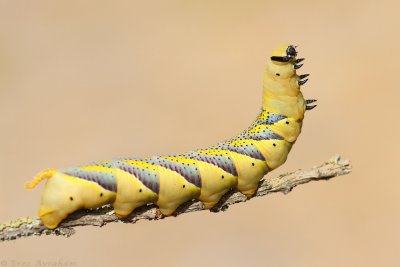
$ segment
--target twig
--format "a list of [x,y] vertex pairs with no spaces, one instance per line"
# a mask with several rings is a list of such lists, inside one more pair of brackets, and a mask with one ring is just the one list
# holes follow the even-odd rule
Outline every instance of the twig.
[[[156,220],[165,218],[158,213],[156,207],[153,205],[146,206],[139,209],[124,219],[117,218],[111,206],[107,205],[93,210],[82,210],[70,215],[68,219],[61,223],[60,226],[53,230],[47,229],[41,222],[39,218],[34,218],[30,217],[17,219],[7,223],[0,224],[0,241],[12,240],[27,236],[52,235],[62,235],[68,237],[75,233],[75,227],[91,225],[100,227],[113,222],[134,223],[140,220]],[[283,192],[285,195],[298,185],[319,180],[327,180],[333,177],[350,173],[352,168],[348,160],[341,160],[340,156],[336,156],[319,166],[306,170],[299,170],[289,173],[283,174],[274,178],[268,178],[261,181],[255,197],[263,196],[275,192]],[[236,191],[231,191],[224,196],[221,200],[211,211],[215,212],[224,211],[231,205],[249,200],[246,196]],[[185,213],[203,210],[203,206],[201,202],[197,201],[192,201],[183,205],[175,212],[175,216]]]

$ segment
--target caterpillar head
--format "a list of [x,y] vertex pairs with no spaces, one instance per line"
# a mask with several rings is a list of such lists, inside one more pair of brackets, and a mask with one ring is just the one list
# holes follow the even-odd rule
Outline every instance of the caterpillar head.
[[292,45],[281,45],[274,49],[270,60],[283,63],[291,62],[290,61],[294,60],[297,55],[296,47]]
[[264,88],[265,92],[269,97],[284,96],[297,96],[299,93],[301,83],[302,85],[301,76],[296,75],[297,62],[300,61],[296,59],[297,53],[295,46],[291,45],[281,45],[274,49],[270,58],[267,62],[267,67],[264,76]]
[[32,189],[43,180],[47,180],[41,197],[41,201],[38,214],[45,226],[51,229],[56,228],[62,220],[66,218],[70,214],[82,208],[91,208],[103,205],[111,202],[115,197],[115,193],[104,189],[96,183],[76,178],[62,173],[55,170],[45,170],[37,175],[31,182],[25,184],[26,189]]

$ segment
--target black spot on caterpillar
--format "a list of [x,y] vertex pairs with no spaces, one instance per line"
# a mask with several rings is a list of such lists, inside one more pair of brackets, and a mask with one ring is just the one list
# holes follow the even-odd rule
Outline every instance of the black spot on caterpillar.
[[138,207],[151,203],[156,204],[162,214],[169,216],[183,203],[193,199],[201,200],[205,208],[212,208],[230,189],[235,188],[250,197],[257,189],[260,180],[270,171],[280,166],[286,161],[288,153],[300,133],[305,110],[313,109],[315,105],[307,106],[316,100],[304,100],[299,87],[304,84],[308,75],[297,75],[295,70],[300,68],[302,59],[296,59],[297,51],[293,45],[284,45],[276,48],[267,63],[263,84],[264,93],[262,111],[248,129],[233,138],[210,147],[176,155],[158,156],[143,159],[127,158],[97,162],[79,166],[45,170],[40,173],[24,187],[31,189],[43,180],[47,179],[38,213],[44,224],[49,228],[54,228],[71,213],[82,208],[92,208],[111,203],[117,215],[121,217],[127,216]]

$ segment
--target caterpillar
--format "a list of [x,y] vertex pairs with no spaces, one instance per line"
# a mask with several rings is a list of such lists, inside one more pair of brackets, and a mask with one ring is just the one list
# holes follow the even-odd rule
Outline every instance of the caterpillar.
[[295,71],[302,66],[303,58],[297,59],[296,47],[292,45],[281,45],[274,49],[271,56],[268,60],[263,79],[263,98],[261,111],[253,123],[247,129],[230,139],[209,147],[175,155],[155,156],[141,159],[137,158],[125,158],[95,162],[83,165],[54,169],[48,169],[41,172],[30,181],[25,184],[25,188],[32,189],[43,180],[47,180],[42,193],[38,214],[45,226],[53,230],[70,214],[82,208],[94,208],[110,203],[118,217],[125,217],[141,206],[154,203],[163,215],[169,216],[182,204],[190,200],[197,199],[204,203],[204,208],[209,209],[216,205],[223,195],[235,188],[250,198],[256,191],[260,181],[267,173],[283,164],[301,131],[305,111],[313,109],[316,105],[309,105],[317,100],[305,100],[299,88],[306,83],[308,74],[297,75]]

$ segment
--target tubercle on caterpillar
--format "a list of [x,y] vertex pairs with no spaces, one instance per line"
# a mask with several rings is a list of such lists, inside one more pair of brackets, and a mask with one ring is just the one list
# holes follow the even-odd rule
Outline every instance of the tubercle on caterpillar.
[[42,181],[46,180],[38,213],[44,225],[53,230],[71,213],[82,208],[92,208],[111,203],[117,216],[124,218],[140,206],[152,203],[156,204],[163,215],[169,216],[183,203],[193,199],[199,199],[207,209],[212,208],[230,189],[235,188],[250,198],[257,190],[259,182],[268,172],[282,165],[301,131],[305,111],[313,109],[316,105],[309,105],[317,100],[305,100],[299,88],[304,84],[308,75],[297,75],[295,71],[302,66],[303,59],[297,59],[296,47],[292,45],[281,45],[274,49],[272,55],[268,60],[263,82],[263,104],[261,112],[251,126],[240,134],[228,140],[207,148],[176,155],[155,156],[143,159],[129,158],[101,161],[79,166],[45,170],[38,174],[32,181],[25,184],[26,189],[32,189]]

